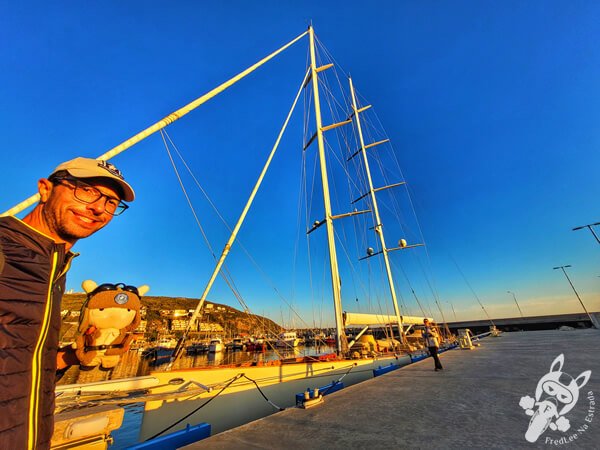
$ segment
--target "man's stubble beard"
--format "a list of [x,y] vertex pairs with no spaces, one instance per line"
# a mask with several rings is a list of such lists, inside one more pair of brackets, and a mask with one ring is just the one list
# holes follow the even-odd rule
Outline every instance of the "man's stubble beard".
[[50,230],[51,230],[59,237],[66,242],[69,242],[73,244],[78,240],[88,237],[99,230],[87,230],[79,227],[73,223],[72,223],[66,218],[67,210],[60,210],[60,218],[59,215],[54,208],[49,207],[48,203],[46,203],[42,211],[45,220]]

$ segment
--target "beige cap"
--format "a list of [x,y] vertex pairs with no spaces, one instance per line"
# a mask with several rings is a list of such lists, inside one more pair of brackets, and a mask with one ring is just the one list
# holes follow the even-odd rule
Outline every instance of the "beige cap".
[[65,171],[76,178],[91,178],[98,177],[111,179],[117,183],[121,188],[123,192],[123,200],[129,202],[133,201],[135,197],[133,189],[125,180],[120,170],[115,167],[112,163],[102,160],[98,160],[90,158],[79,157],[63,163],[56,167],[56,168],[49,177],[60,171]]

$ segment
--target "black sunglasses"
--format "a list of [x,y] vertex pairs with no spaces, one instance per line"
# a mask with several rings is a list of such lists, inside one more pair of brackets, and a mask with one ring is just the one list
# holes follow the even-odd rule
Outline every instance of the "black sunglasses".
[[105,283],[96,287],[89,295],[94,295],[101,292],[114,290],[121,289],[121,290],[133,293],[139,297],[139,293],[137,287],[129,285],[125,285],[124,283],[110,284],[112,283]]

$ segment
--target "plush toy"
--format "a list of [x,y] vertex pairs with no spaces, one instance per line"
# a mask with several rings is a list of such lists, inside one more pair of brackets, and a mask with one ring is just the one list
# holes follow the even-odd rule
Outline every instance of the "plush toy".
[[130,333],[140,325],[140,299],[150,288],[146,285],[136,287],[126,285],[122,283],[97,285],[93,280],[87,280],[82,283],[83,290],[87,293],[87,298],[82,307],[79,320],[78,333],[73,347],[83,370],[90,370],[99,365],[101,369],[108,370],[113,368],[119,363],[121,355],[127,351],[133,338]]

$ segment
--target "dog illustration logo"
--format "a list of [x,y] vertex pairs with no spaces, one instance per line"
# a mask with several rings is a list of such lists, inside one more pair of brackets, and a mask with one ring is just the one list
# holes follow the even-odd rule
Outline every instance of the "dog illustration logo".
[[570,429],[570,422],[565,416],[577,403],[579,396],[579,391],[588,381],[591,375],[591,370],[584,371],[575,379],[562,370],[564,363],[564,354],[560,354],[553,362],[548,373],[542,376],[537,385],[535,393],[535,399],[529,396],[521,397],[519,404],[531,418],[525,437],[527,441],[533,443],[549,428],[554,431],[558,430],[564,432]]

